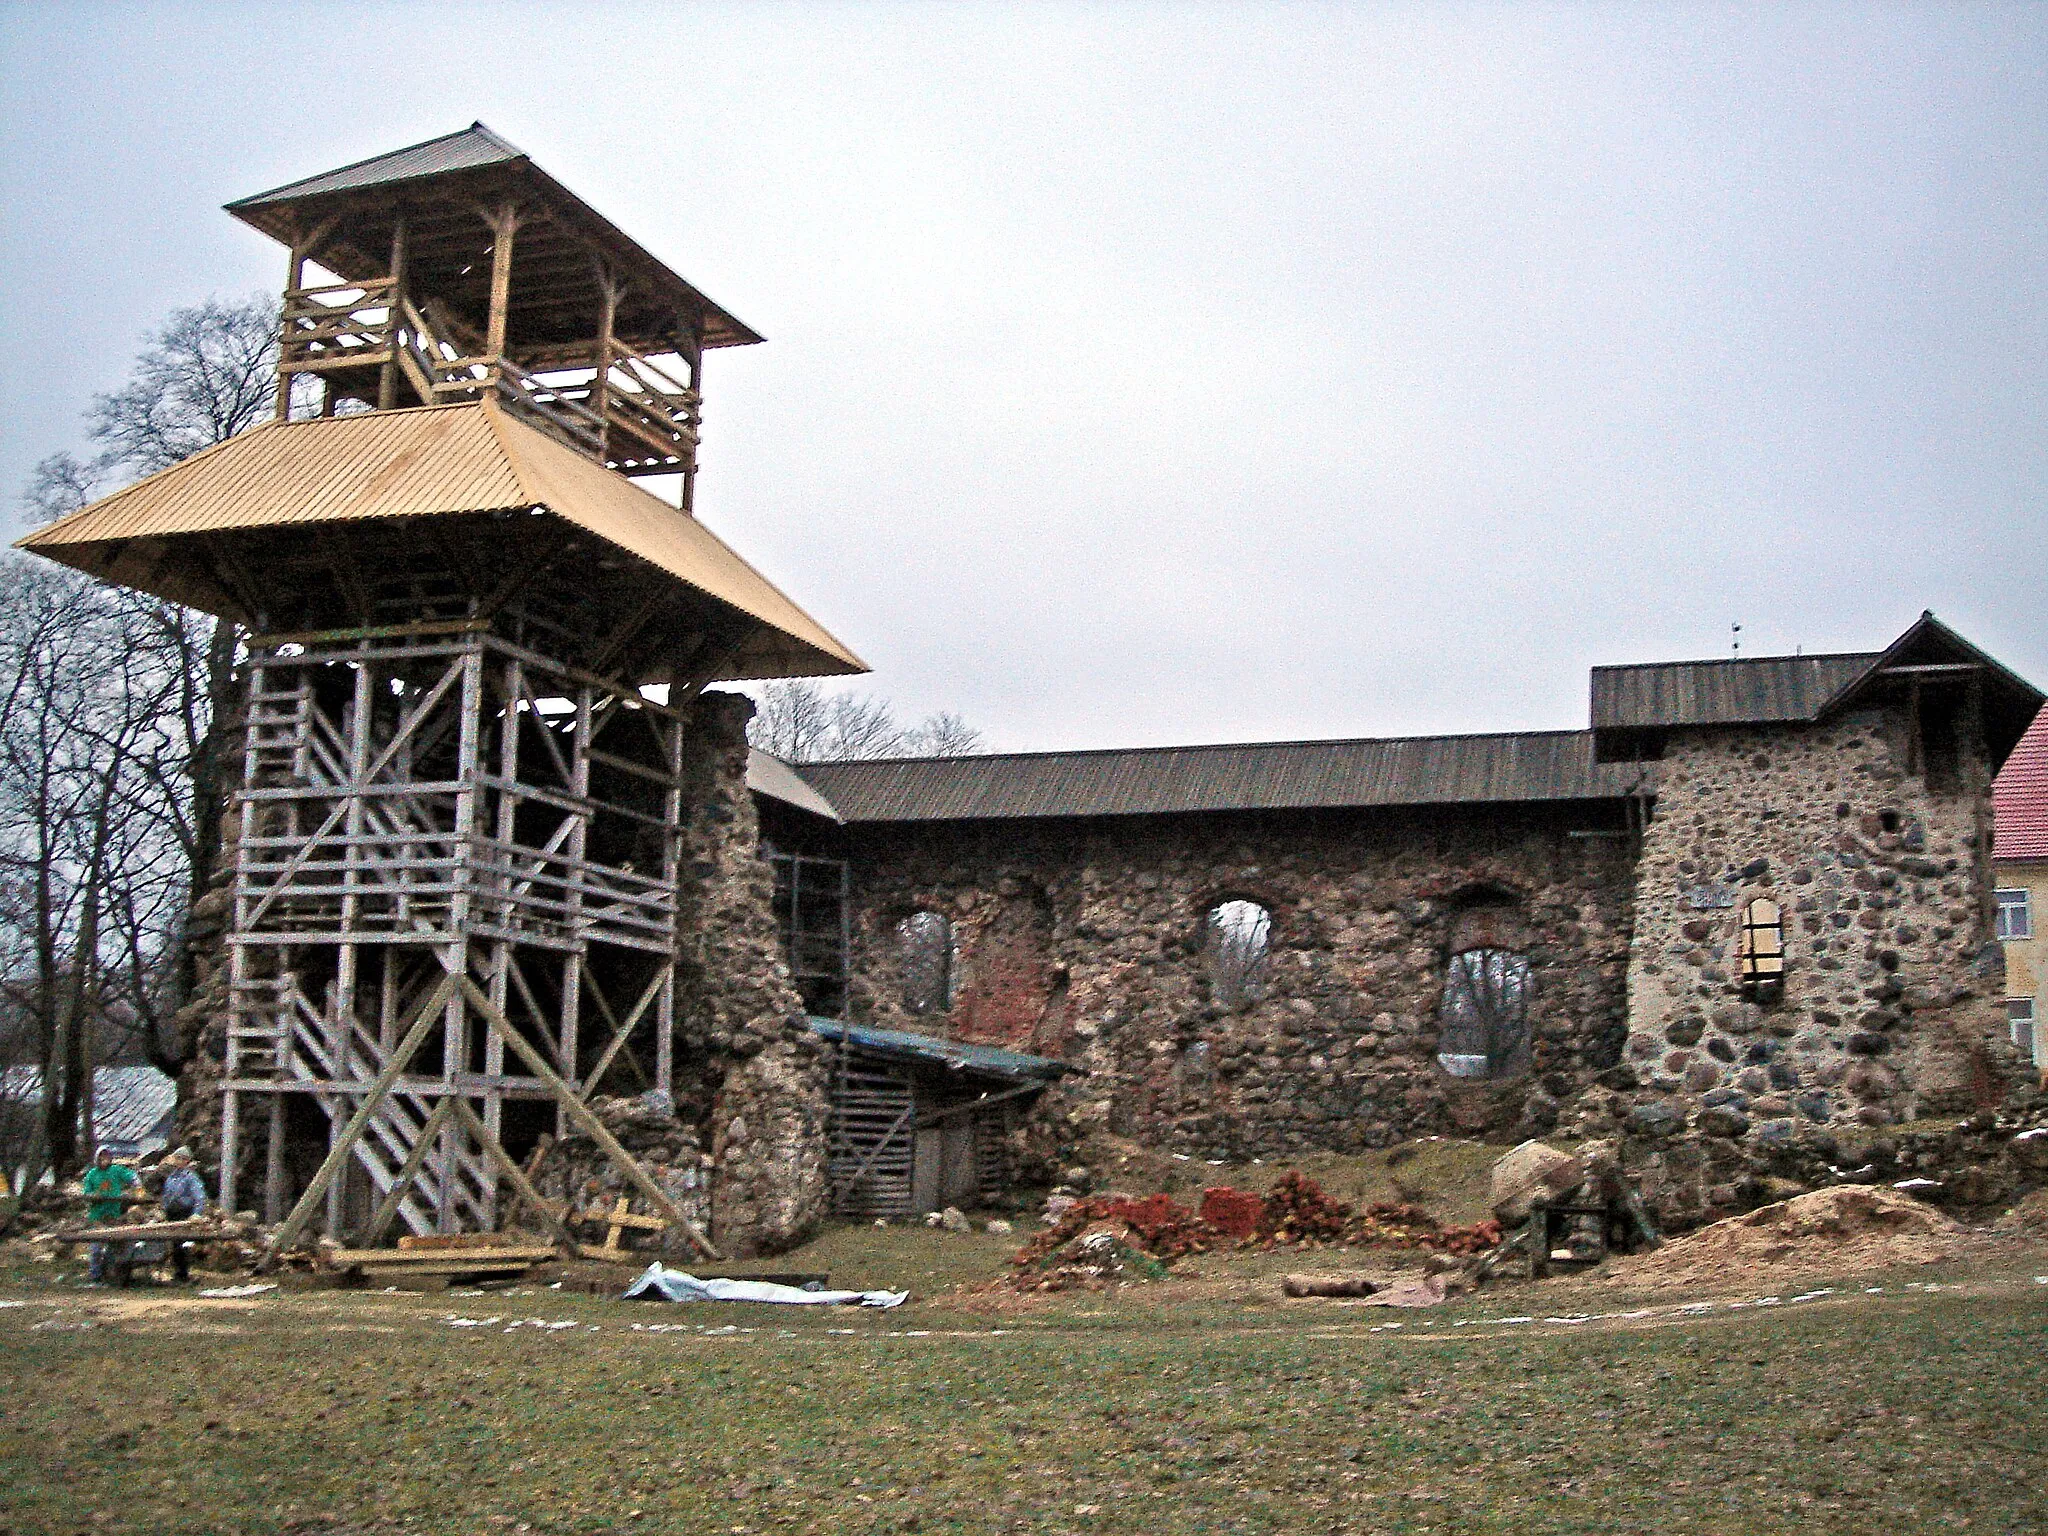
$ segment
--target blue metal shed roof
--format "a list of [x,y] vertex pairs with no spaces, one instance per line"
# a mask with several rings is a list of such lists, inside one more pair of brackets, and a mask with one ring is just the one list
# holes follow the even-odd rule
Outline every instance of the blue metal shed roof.
[[1060,1060],[902,1031],[886,1030],[813,1016],[809,1017],[810,1027],[820,1036],[884,1054],[919,1060],[951,1069],[1018,1079],[1035,1078],[1051,1081],[1065,1074],[1082,1074],[1084,1069]]

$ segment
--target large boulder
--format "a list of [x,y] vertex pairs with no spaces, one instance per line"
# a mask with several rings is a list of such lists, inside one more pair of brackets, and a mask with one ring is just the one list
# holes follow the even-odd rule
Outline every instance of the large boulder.
[[1553,1201],[1585,1181],[1586,1171],[1582,1160],[1539,1141],[1531,1140],[1519,1144],[1496,1163],[1492,1171],[1490,1192],[1493,1200],[1493,1215],[1505,1226],[1513,1226],[1527,1220],[1534,1201]]

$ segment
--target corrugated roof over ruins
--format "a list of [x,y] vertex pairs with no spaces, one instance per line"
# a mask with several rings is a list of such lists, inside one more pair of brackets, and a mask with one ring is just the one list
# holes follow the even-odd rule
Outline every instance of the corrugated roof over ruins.
[[1562,732],[1223,745],[808,764],[798,770],[848,822],[1033,818],[1611,799],[1627,795],[1643,781],[1641,764],[1595,762],[1591,732]]

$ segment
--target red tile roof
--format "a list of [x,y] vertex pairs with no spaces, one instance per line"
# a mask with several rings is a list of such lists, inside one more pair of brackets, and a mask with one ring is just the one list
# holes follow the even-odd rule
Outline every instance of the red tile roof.
[[2007,760],[1994,782],[1995,835],[1994,860],[1999,862],[2048,861],[2048,709],[2044,707]]

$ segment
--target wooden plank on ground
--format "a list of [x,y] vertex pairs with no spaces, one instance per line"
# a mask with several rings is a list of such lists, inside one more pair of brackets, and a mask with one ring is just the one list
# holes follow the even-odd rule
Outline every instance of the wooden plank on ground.
[[553,1245],[527,1243],[455,1250],[343,1249],[329,1250],[323,1255],[327,1262],[338,1268],[411,1268],[455,1265],[464,1269],[549,1262],[558,1256]]

